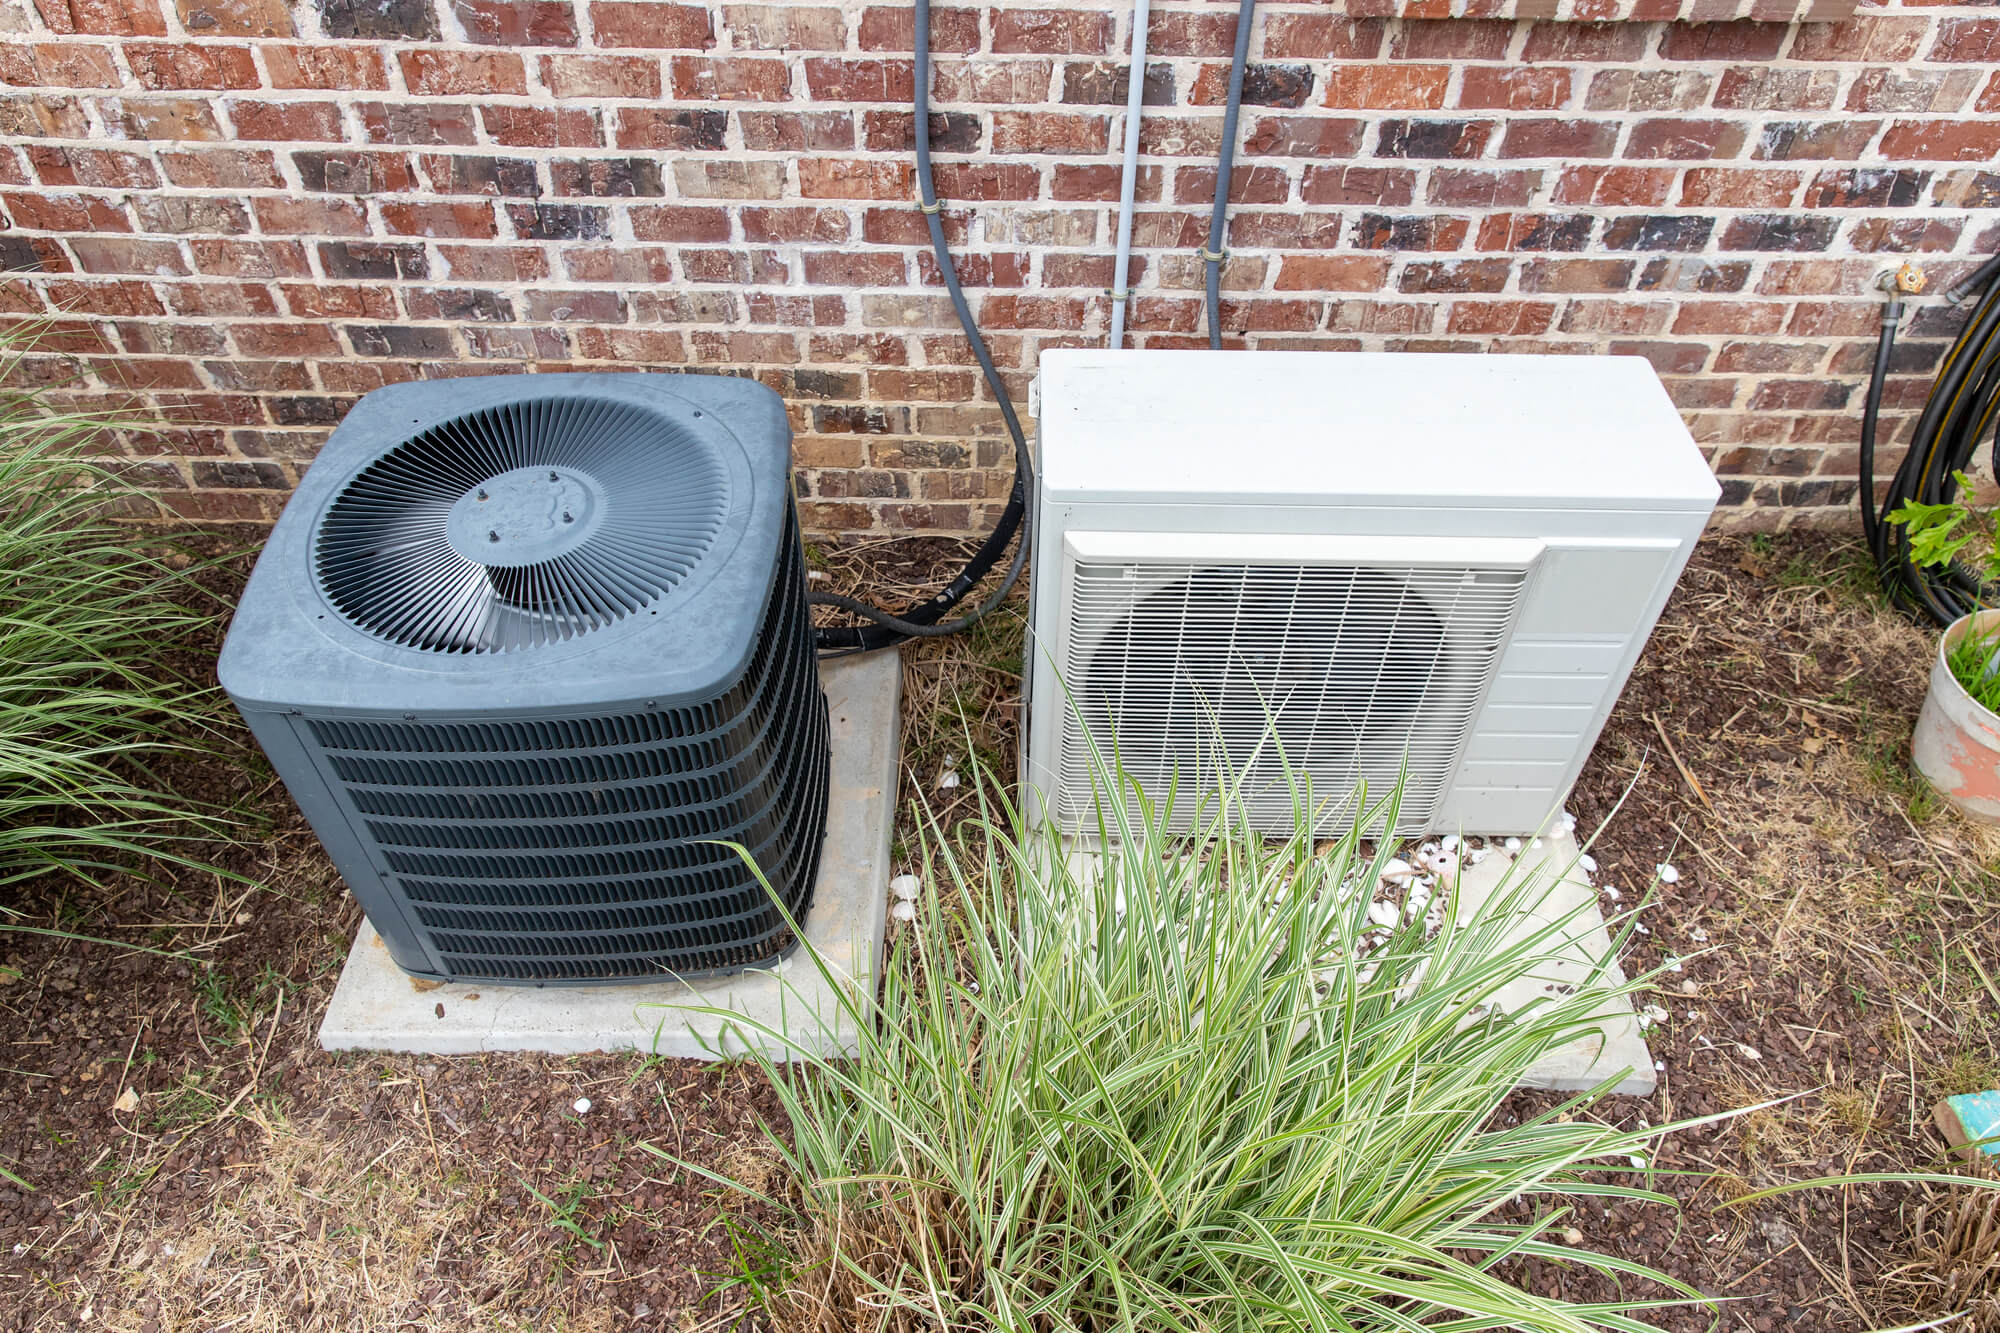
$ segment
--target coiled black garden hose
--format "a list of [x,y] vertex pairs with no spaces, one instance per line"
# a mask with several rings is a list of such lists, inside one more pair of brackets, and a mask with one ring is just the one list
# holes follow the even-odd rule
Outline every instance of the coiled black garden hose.
[[[944,232],[934,179],[929,138],[930,0],[915,0],[913,125],[920,204],[939,271],[960,324],[997,403],[1015,450],[1015,475],[1007,504],[994,528],[958,575],[938,594],[895,615],[852,598],[826,592],[811,595],[812,604],[838,608],[871,622],[866,625],[820,627],[815,635],[822,657],[840,656],[890,647],[912,638],[945,636],[966,630],[1000,604],[1014,588],[1025,565],[1029,542],[1029,505],[1034,479],[1033,460],[1008,392],[964,296]],[[976,609],[952,620],[943,619],[993,568],[1012,540],[1015,549],[1001,583]]]
[[1903,458],[1879,502],[1875,497],[1875,462],[1878,449],[1878,418],[1904,305],[1899,291],[1886,300],[1862,421],[1859,464],[1863,532],[1884,587],[1897,603],[1943,627],[1991,600],[1978,577],[1957,562],[1941,567],[1921,567],[1912,560],[1906,529],[1887,520],[1907,501],[1929,504],[1950,502],[1958,490],[1956,474],[1965,468],[1981,441],[1992,435],[1996,473],[2000,471],[2000,320],[2000,256],[1994,257],[1945,293],[1954,304],[1972,299],[1972,312],[1940,365]]

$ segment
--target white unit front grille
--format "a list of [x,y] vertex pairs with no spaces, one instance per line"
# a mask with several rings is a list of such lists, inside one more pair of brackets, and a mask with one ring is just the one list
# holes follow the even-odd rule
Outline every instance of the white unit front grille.
[[1197,800],[1227,772],[1242,779],[1242,802],[1255,826],[1283,832],[1294,826],[1291,774],[1308,786],[1322,832],[1354,818],[1346,799],[1363,783],[1373,801],[1408,773],[1396,833],[1425,830],[1454,771],[1520,601],[1528,565],[1316,563],[1080,558],[1070,565],[1061,669],[1073,706],[1063,708],[1056,814],[1071,827],[1091,823],[1092,782],[1088,735],[1157,803],[1175,789],[1175,824],[1185,830]]

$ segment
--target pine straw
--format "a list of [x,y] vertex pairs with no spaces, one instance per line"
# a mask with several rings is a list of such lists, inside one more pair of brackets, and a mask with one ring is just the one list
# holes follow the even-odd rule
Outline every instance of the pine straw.
[[2000,1333],[2000,1193],[1962,1188],[1931,1199],[1917,1209],[1912,1228],[1913,1262],[1885,1276],[1885,1286],[1906,1289],[1911,1307],[1934,1316],[1959,1315],[1963,1318],[1950,1326],[1955,1333]]

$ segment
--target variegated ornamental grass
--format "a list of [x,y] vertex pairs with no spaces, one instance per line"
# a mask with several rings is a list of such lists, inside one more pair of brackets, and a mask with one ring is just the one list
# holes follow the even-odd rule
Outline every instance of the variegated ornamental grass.
[[[1495,1006],[1499,989],[1584,928],[1575,917],[1514,937],[1509,930],[1546,885],[1514,875],[1476,912],[1447,901],[1442,929],[1407,911],[1393,930],[1372,925],[1367,912],[1392,846],[1244,832],[1229,792],[1199,811],[1196,836],[1177,835],[1106,759],[1098,801],[1103,856],[1094,868],[1067,860],[1055,836],[1002,809],[947,836],[932,826],[925,852],[936,874],[895,946],[878,1000],[853,999],[857,1057],[830,1061],[798,1049],[790,1071],[760,1056],[791,1123],[771,1133],[786,1170],[758,1225],[734,1223],[743,1269],[734,1279],[779,1327],[1053,1330],[1639,1330],[1644,1310],[1697,1295],[1630,1256],[1588,1252],[1562,1241],[1572,1208],[1668,1198],[1646,1188],[1652,1142],[1665,1130],[1619,1131],[1592,1115],[1602,1088],[1515,1123],[1499,1108],[1542,1055],[1592,1033],[1606,1002],[1645,983],[1618,981],[1606,957],[1585,982],[1508,1014]],[[1504,1276],[1529,1258],[1580,1265],[1615,1276],[1626,1299],[1594,1307],[1533,1295]],[[1359,826],[1393,824],[1394,795]],[[780,1032],[745,1032],[781,1049]]]
[[197,744],[214,716],[216,695],[166,666],[166,656],[214,621],[185,574],[170,565],[162,537],[110,521],[107,508],[127,493],[106,461],[109,432],[132,424],[108,414],[57,407],[32,374],[33,336],[15,333],[0,341],[0,886],[62,870],[91,875],[132,867],[141,856],[187,859],[197,840],[219,828],[168,792],[153,766]]

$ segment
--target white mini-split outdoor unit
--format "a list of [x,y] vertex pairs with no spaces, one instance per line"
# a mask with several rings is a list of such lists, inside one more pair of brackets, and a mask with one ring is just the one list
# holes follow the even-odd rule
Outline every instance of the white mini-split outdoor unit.
[[1718,498],[1719,486],[1647,361],[1630,357],[1052,350],[1041,358],[1039,462],[1026,767],[1030,811],[1081,835],[1096,831],[1090,740],[1158,805],[1172,792],[1182,828],[1223,771],[1235,774],[1250,821],[1275,832],[1293,828],[1296,779],[1306,777],[1321,832],[1348,826],[1363,784],[1372,802],[1405,781],[1396,832],[1520,833],[1542,828],[1577,776]]

